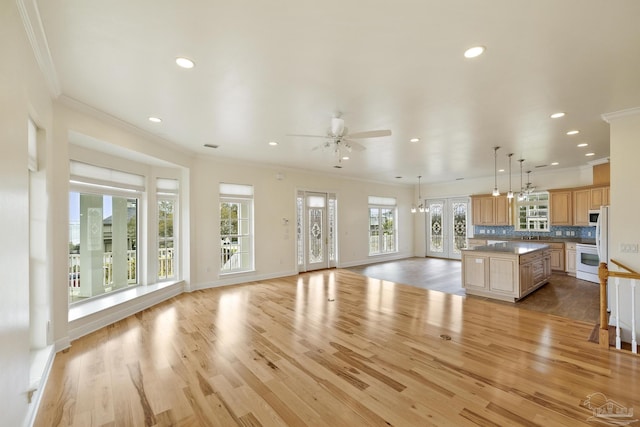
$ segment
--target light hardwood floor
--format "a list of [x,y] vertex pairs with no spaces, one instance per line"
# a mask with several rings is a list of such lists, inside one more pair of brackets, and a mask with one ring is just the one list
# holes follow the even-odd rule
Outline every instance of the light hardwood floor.
[[640,359],[632,355],[603,350],[587,341],[592,324],[505,305],[365,277],[347,270],[335,269],[229,287],[198,291],[181,295],[73,342],[70,350],[57,355],[35,425],[40,426],[381,426],[416,426],[517,425],[566,426],[588,425],[593,412],[582,403],[590,394],[598,392],[628,408],[640,409]]

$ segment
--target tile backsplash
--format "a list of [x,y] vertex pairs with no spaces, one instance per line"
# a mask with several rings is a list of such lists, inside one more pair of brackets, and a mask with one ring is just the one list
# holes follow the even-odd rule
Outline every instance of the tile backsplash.
[[554,238],[595,238],[595,227],[552,226],[551,227],[549,232],[535,231],[516,231],[514,226],[474,226],[474,235],[495,235],[496,237],[503,236],[503,237],[510,236],[536,236]]

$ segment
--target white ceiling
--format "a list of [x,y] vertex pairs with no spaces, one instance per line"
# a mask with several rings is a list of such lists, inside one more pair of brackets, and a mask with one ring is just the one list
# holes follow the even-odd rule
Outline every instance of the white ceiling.
[[[515,160],[523,157],[525,170],[559,161],[557,168],[574,167],[609,156],[609,128],[600,115],[640,106],[640,0],[361,0],[341,1],[277,0],[192,0],[187,2],[147,0],[36,0],[63,97],[74,99],[202,155],[213,155],[381,181],[414,183],[421,174],[423,183],[493,176],[493,148],[500,145],[498,167],[507,168],[507,153],[514,152],[513,171],[519,167]],[[392,136],[361,141],[368,150],[351,154],[341,169],[334,169],[335,159],[330,152],[311,149],[323,140],[290,136],[286,134],[325,134],[333,115],[340,112],[351,132],[390,128]],[[464,49],[483,44],[487,52],[477,59],[464,59]],[[187,56],[197,63],[191,71],[178,68],[174,61],[177,56]],[[565,111],[565,118],[551,120],[549,114]],[[148,121],[149,115],[163,118],[159,125]],[[581,130],[577,136],[565,135],[571,129]],[[204,144],[220,145],[216,150],[204,148]],[[585,148],[575,147],[580,141],[590,144]]]

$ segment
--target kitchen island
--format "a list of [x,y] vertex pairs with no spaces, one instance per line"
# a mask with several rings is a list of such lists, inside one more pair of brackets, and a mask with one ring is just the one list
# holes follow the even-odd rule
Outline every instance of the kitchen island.
[[551,262],[550,247],[546,244],[510,241],[468,248],[462,250],[462,284],[467,294],[514,302],[529,294],[548,282],[551,275]]

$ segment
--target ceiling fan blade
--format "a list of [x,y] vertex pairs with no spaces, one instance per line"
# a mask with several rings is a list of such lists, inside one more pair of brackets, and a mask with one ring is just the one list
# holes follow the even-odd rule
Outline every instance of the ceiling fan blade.
[[371,138],[380,137],[391,136],[392,133],[391,130],[372,130],[374,131],[369,131],[359,132],[351,134],[348,135],[348,138]]
[[327,141],[323,143],[315,146],[310,150],[313,151],[314,151],[331,147],[331,142]]
[[357,151],[360,152],[366,150],[366,147],[359,143],[355,141],[353,141],[346,139],[342,139],[345,143],[345,145],[353,151]]
[[317,138],[328,138],[328,136],[326,135],[317,135],[299,134],[286,134],[286,136],[302,137]]

